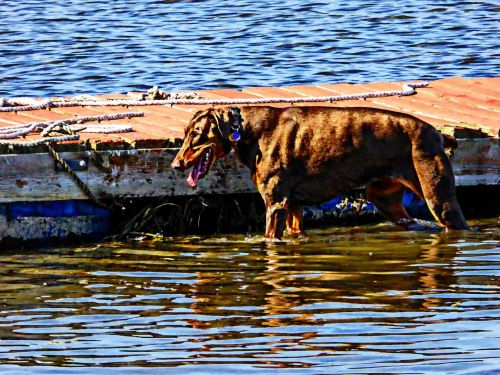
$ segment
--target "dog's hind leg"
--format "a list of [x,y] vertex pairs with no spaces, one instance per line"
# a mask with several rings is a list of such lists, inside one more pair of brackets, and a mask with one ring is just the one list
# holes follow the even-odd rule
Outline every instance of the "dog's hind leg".
[[288,214],[286,222],[287,229],[291,236],[295,238],[299,237],[304,236],[303,225],[303,209],[302,205],[297,207],[289,207]]
[[383,178],[371,181],[367,184],[366,189],[368,200],[374,204],[382,215],[392,222],[408,229],[412,229],[412,226],[415,222],[408,214],[405,209],[402,202],[405,186],[399,181],[393,178]]
[[428,150],[423,147],[413,147],[413,159],[414,167],[418,177],[423,195],[428,207],[433,215],[439,223],[449,229],[454,229],[458,230],[469,229],[457,200],[453,173],[451,164],[443,149],[432,149]]

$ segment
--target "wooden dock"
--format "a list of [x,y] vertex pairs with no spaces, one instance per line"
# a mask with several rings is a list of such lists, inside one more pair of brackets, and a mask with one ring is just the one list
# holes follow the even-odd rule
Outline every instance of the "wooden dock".
[[[114,114],[126,111],[142,111],[145,116],[109,122],[109,124],[126,124],[132,126],[132,132],[113,134],[80,133],[80,140],[60,142],[54,147],[72,167],[77,175],[99,199],[127,199],[195,195],[256,193],[248,171],[242,167],[233,155],[218,163],[213,171],[193,191],[185,182],[185,175],[171,169],[170,164],[183,137],[183,129],[196,111],[208,107],[197,105],[163,105],[159,106],[137,106],[126,108],[122,106],[91,106],[63,107],[13,112],[0,112],[0,128],[36,122],[53,121],[90,116]],[[36,139],[40,136],[31,134],[21,139],[13,139],[10,146],[0,146],[0,242],[5,238],[40,238],[97,232],[106,233],[109,216],[106,211],[91,204],[83,191],[47,152],[46,146],[20,147],[15,143]],[[454,135],[460,143],[453,160],[457,186],[499,185],[498,141],[500,126],[500,77],[467,79],[463,78],[449,78],[430,82],[428,87],[417,89],[417,95],[319,103],[328,106],[362,106],[382,108],[411,114],[432,124],[444,133]],[[256,87],[239,90],[202,90],[196,92],[202,99],[235,99],[311,97],[350,94],[387,90],[401,90],[402,82],[365,84],[324,84],[315,86]],[[130,99],[126,94],[99,95],[99,98]],[[28,221],[31,229],[26,233]],[[275,104],[282,107],[290,104]]]

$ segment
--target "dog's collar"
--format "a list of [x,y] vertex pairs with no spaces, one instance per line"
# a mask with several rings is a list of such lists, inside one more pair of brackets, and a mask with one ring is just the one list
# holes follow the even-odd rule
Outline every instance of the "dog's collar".
[[242,126],[242,119],[240,109],[236,107],[233,107],[229,108],[230,117],[229,128],[229,135],[228,137],[230,141],[234,144],[235,144],[241,139],[241,135],[240,131]]

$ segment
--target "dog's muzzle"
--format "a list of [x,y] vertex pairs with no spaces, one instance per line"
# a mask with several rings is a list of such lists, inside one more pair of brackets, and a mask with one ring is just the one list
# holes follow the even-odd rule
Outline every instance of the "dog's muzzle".
[[185,169],[181,162],[176,157],[171,164],[172,169],[183,170]]

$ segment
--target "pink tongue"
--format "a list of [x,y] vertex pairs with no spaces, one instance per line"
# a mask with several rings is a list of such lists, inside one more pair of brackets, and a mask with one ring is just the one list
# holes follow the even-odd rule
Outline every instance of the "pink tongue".
[[201,166],[203,158],[202,156],[201,158],[199,158],[198,162],[192,169],[187,179],[187,182],[190,187],[195,188],[197,185],[201,171]]
[[199,175],[198,171],[195,171],[196,168],[193,168],[190,173],[187,179],[187,182],[190,187],[195,188],[197,185]]
[[204,152],[198,159],[197,163],[192,169],[187,179],[187,182],[190,187],[195,188],[196,188],[198,180],[199,180],[201,173],[205,174],[207,172],[207,168],[206,163],[209,161],[211,153],[211,152],[210,148],[209,150]]

